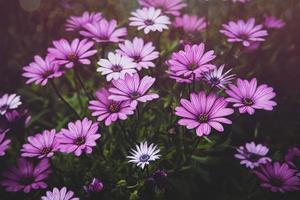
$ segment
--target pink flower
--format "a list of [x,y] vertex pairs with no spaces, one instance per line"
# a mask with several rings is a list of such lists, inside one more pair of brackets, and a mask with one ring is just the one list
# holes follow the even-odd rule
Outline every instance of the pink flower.
[[16,94],[4,94],[0,99],[0,115],[2,115],[6,114],[7,111],[10,110],[18,108],[22,103],[20,100],[20,96],[19,96]]
[[130,106],[130,101],[114,101],[107,98],[111,95],[107,89],[104,88],[96,92],[96,94],[97,100],[90,101],[89,103],[89,107],[88,107],[92,112],[92,116],[98,116],[97,121],[105,121],[105,125],[108,126],[113,122],[117,121],[119,119],[124,120],[128,118],[128,115],[130,115],[134,114],[134,110],[135,109]]
[[168,29],[168,25],[171,24],[170,19],[166,16],[161,14],[161,10],[160,9],[156,9],[152,7],[148,8],[144,7],[146,8],[138,9],[136,11],[131,13],[132,17],[129,18],[130,23],[128,24],[131,26],[136,26],[138,30],[140,30],[144,29],[144,33],[147,34],[151,31],[157,31],[161,32],[165,29]]
[[261,85],[257,87],[257,82],[256,78],[253,78],[250,82],[247,80],[237,79],[237,85],[231,84],[229,84],[229,88],[225,91],[228,95],[230,97],[226,98],[226,101],[234,103],[232,107],[238,107],[240,113],[246,113],[246,112],[251,115],[255,113],[255,109],[261,109],[270,111],[274,109],[272,108],[277,105],[276,102],[272,101],[272,100],[276,95],[273,91],[273,87],[269,87],[265,84]]
[[43,86],[47,84],[48,80],[62,76],[64,72],[60,70],[60,69],[59,65],[55,62],[53,57],[49,56],[46,57],[44,61],[40,56],[36,55],[34,58],[35,62],[30,63],[29,66],[27,66],[23,67],[24,74],[23,72],[22,76],[28,78],[28,79],[25,84],[31,84],[29,83],[35,82],[35,84],[39,85],[39,84]]
[[218,97],[216,94],[212,93],[206,96],[205,92],[201,92],[198,94],[192,93],[190,96],[190,100],[185,99],[181,99],[180,102],[181,106],[176,107],[176,115],[182,117],[178,122],[178,124],[185,126],[189,129],[193,129],[196,128],[196,132],[198,136],[209,135],[211,131],[211,127],[215,129],[220,132],[225,131],[221,123],[228,124],[232,124],[231,120],[224,117],[230,115],[234,112],[232,108],[227,108],[227,103],[223,97]]
[[125,75],[125,78],[112,81],[113,87],[109,89],[110,94],[109,99],[116,101],[125,101],[129,100],[131,103],[131,105],[134,109],[137,105],[138,101],[143,102],[151,101],[151,100],[159,98],[159,95],[154,93],[150,93],[148,92],[150,88],[154,83],[155,82],[155,78],[148,76],[143,77],[140,81],[140,79],[139,75],[137,73],[133,75]]
[[53,191],[48,191],[46,192],[46,196],[42,196],[41,199],[42,200],[79,200],[79,198],[75,197],[73,197],[74,193],[73,191],[67,191],[67,188],[65,187],[61,188],[59,191],[59,189],[55,187],[54,189],[53,187]]
[[264,22],[264,26],[269,29],[280,29],[284,27],[285,26],[285,22],[281,19],[278,19],[274,16],[264,16],[265,21]]
[[98,124],[91,121],[86,118],[82,119],[84,120],[77,120],[76,122],[72,122],[68,123],[68,129],[64,129],[64,127],[57,135],[57,140],[60,144],[59,145],[59,150],[62,152],[69,153],[73,153],[73,151],[76,156],[79,156],[84,152],[88,154],[92,154],[92,147],[96,146],[96,140],[101,136],[98,132],[97,134],[98,128]]
[[169,14],[175,16],[179,16],[180,14],[180,10],[188,5],[185,4],[187,3],[183,3],[182,0],[140,0],[138,1],[141,6],[159,8],[157,9],[161,9],[164,13]]
[[43,189],[47,188],[47,184],[44,181],[49,175],[51,173],[49,160],[45,159],[42,159],[35,167],[32,162],[27,160],[23,158],[19,158],[18,161],[17,166],[11,167],[6,171],[1,174],[5,178],[0,183],[2,186],[6,188],[6,191],[11,192],[16,192],[22,189],[25,193],[29,193],[32,189]]
[[6,134],[9,130],[9,129],[4,130],[0,129],[0,156],[3,156],[7,153],[5,152],[9,147],[10,142],[11,144],[11,140],[9,139],[7,139],[5,138]]
[[62,39],[57,41],[53,41],[53,44],[55,48],[48,48],[49,55],[55,58],[59,65],[64,65],[68,68],[73,68],[74,64],[78,64],[80,63],[86,65],[92,64],[91,63],[91,61],[87,58],[89,57],[96,54],[98,50],[91,50],[91,48],[94,44],[95,43],[86,39],[80,40],[76,38],[70,44],[66,39]]
[[28,141],[29,143],[23,145],[21,152],[23,152],[21,155],[24,157],[39,157],[37,158],[51,157],[55,154],[53,153],[58,150],[59,144],[56,137],[56,131],[53,129],[49,131],[47,130],[43,131],[42,134],[39,133],[34,136],[30,136],[28,137]]
[[203,76],[204,80],[212,87],[216,87],[220,89],[225,89],[227,84],[231,83],[231,80],[234,79],[235,75],[233,74],[228,74],[231,72],[232,68],[227,71],[224,74],[223,71],[225,65],[222,65],[218,68],[213,69],[215,70],[211,70],[209,71],[204,73]]
[[95,13],[84,12],[82,15],[83,16],[72,16],[67,20],[66,27],[66,31],[72,31],[82,29],[86,24],[91,23],[96,23],[103,19],[102,13],[99,12]]
[[182,50],[178,52],[173,53],[171,59],[169,59],[166,63],[169,67],[169,71],[171,71],[177,75],[178,76],[183,76],[189,78],[193,75],[194,76],[195,74],[195,77],[200,77],[203,72],[206,72],[215,68],[216,67],[208,62],[212,61],[215,57],[213,49],[207,52],[204,51],[205,47],[203,43],[202,43],[198,45],[185,45],[184,51]]
[[287,154],[284,157],[285,162],[286,162],[291,166],[297,169],[300,169],[300,148],[296,147],[294,147],[289,149]]
[[116,28],[117,24],[116,20],[107,21],[106,19],[102,19],[101,21],[92,23],[89,23],[84,26],[84,30],[79,32],[81,33],[80,34],[86,37],[91,38],[97,42],[104,43],[112,42],[115,43],[125,40],[121,37],[123,37],[127,35],[127,29],[125,28]]
[[204,30],[207,26],[207,25],[206,21],[204,17],[199,18],[195,15],[188,15],[186,14],[181,17],[176,17],[174,22],[173,25],[173,26],[177,28],[181,28],[186,32],[200,32]]
[[257,41],[262,42],[260,41],[265,41],[264,36],[267,36],[268,34],[266,30],[262,30],[263,26],[264,25],[255,25],[255,18],[251,18],[246,21],[246,22],[242,20],[238,20],[237,22],[230,21],[228,24],[224,24],[222,25],[223,29],[219,31],[228,37],[228,42],[241,42],[244,46],[248,46],[253,42]]
[[143,39],[141,38],[136,37],[132,40],[134,41],[125,40],[124,44],[120,43],[119,46],[120,49],[117,49],[116,52],[117,53],[124,56],[129,56],[127,57],[132,58],[137,65],[136,67],[139,71],[143,68],[147,69],[150,67],[155,67],[155,65],[152,61],[157,58],[159,57],[159,52],[155,51],[155,47],[152,45],[152,41],[145,44]]

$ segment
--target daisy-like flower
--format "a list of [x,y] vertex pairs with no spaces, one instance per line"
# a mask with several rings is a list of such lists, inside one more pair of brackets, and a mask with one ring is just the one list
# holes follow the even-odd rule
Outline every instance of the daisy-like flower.
[[98,73],[99,71],[102,75],[106,75],[106,80],[110,82],[113,78],[115,80],[120,78],[124,78],[126,73],[127,74],[132,74],[136,73],[136,69],[137,65],[133,60],[133,59],[126,56],[124,56],[110,52],[108,54],[108,59],[100,59],[98,63],[97,64],[101,67],[97,68]]
[[48,56],[44,59],[37,55],[34,58],[35,62],[30,63],[28,66],[23,67],[24,74],[23,72],[22,76],[28,78],[28,79],[25,84],[29,84],[33,82],[38,85],[40,85],[39,84],[43,86],[47,84],[49,78],[50,79],[51,79],[62,76],[64,72],[60,70],[60,69],[59,65],[55,61],[54,57],[50,56]]
[[34,136],[29,136],[28,139],[28,143],[23,145],[21,152],[23,152],[20,156],[27,157],[37,157],[39,158],[52,157],[57,150],[58,150],[59,144],[56,137],[56,131],[53,129],[49,131],[47,130],[43,131],[41,134],[39,133]]
[[128,24],[131,26],[136,26],[138,30],[142,30],[143,29],[145,34],[147,34],[151,31],[157,31],[161,32],[165,29],[168,29],[168,25],[171,24],[169,17],[162,15],[161,11],[160,9],[156,9],[153,7],[147,8],[145,7],[141,9],[137,9],[136,11],[131,13],[132,17],[129,18],[130,23]]
[[124,120],[128,118],[128,115],[130,115],[134,114],[134,110],[135,109],[130,106],[130,101],[114,101],[109,99],[110,94],[111,95],[107,89],[104,88],[96,92],[96,94],[97,100],[93,100],[89,102],[89,107],[88,107],[92,112],[92,116],[98,116],[97,121],[105,121],[105,125],[108,126],[113,122],[114,122],[119,119]]
[[170,78],[175,80],[176,82],[181,83],[188,83],[188,84],[193,82],[193,77],[191,76],[185,77],[182,75],[177,75],[176,72],[169,69],[169,70],[166,71],[166,72]]
[[234,80],[235,74],[228,74],[230,73],[232,69],[230,69],[223,74],[224,65],[221,65],[218,69],[216,68],[205,73],[203,75],[204,80],[208,82],[208,84],[212,87],[216,87],[221,89],[225,89],[225,86],[230,83],[233,78]]
[[215,57],[213,49],[207,52],[205,52],[205,45],[202,43],[198,45],[185,45],[184,50],[185,51],[182,50],[178,52],[173,53],[171,59],[170,59],[165,63],[169,66],[169,70],[173,72],[178,76],[183,76],[189,78],[192,76],[199,77],[203,74],[202,73],[206,72],[215,68],[216,67],[208,62],[212,61]]
[[136,108],[138,102],[144,102],[151,101],[151,100],[159,98],[159,95],[154,93],[149,93],[149,91],[150,87],[154,84],[155,80],[155,78],[148,76],[143,77],[141,81],[139,76],[136,72],[134,75],[130,75],[126,74],[124,79],[113,80],[112,83],[114,87],[110,88],[109,91],[111,94],[108,98],[115,101],[124,101],[129,100],[131,103],[132,108]]
[[240,147],[235,150],[237,150],[237,154],[233,155],[237,158],[241,160],[239,164],[244,165],[248,168],[254,169],[254,168],[271,161],[271,159],[270,158],[266,156],[269,151],[269,150],[266,146],[259,144],[256,145],[254,142],[250,142],[252,143],[247,143],[243,146],[240,146]]
[[68,68],[72,68],[75,64],[80,63],[86,65],[92,64],[91,63],[91,62],[88,58],[93,55],[97,54],[97,50],[91,50],[91,49],[95,42],[89,41],[86,39],[80,40],[76,38],[70,43],[65,39],[61,39],[57,41],[53,41],[54,48],[48,48],[48,54],[55,58],[59,65],[63,65],[67,67]]
[[15,109],[22,104],[21,99],[20,101],[20,96],[19,96],[16,94],[4,94],[0,99],[0,115],[3,115],[9,110]]
[[203,91],[198,94],[192,93],[190,96],[190,100],[185,99],[181,99],[180,102],[181,106],[176,107],[176,115],[183,118],[178,121],[178,124],[185,126],[189,129],[193,129],[196,128],[196,132],[198,136],[209,135],[211,131],[211,128],[213,128],[220,132],[225,131],[221,123],[228,124],[232,124],[231,120],[224,117],[231,115],[235,111],[232,109],[227,107],[227,103],[223,97],[218,97],[215,93],[211,93],[207,96]]
[[282,163],[276,162],[274,163],[268,163],[262,166],[261,166],[259,170],[255,170],[254,172],[261,181],[261,186],[269,189],[273,192],[280,192],[282,193],[291,191],[295,191],[299,190],[300,186],[300,177],[298,176],[297,175],[298,171],[289,167],[286,163],[280,164]]
[[148,147],[147,141],[143,142],[141,142],[140,145],[136,145],[136,149],[131,149],[130,156],[128,156],[126,157],[130,159],[129,162],[134,163],[139,167],[143,168],[142,169],[152,161],[159,159],[160,155],[158,154],[160,150],[158,149],[156,145],[152,144],[151,143]]
[[227,41],[230,42],[241,42],[244,46],[248,46],[253,42],[257,41],[258,42],[265,41],[264,37],[268,35],[267,31],[263,29],[263,25],[259,24],[260,25],[255,25],[255,18],[251,18],[246,21],[246,22],[243,20],[239,20],[236,22],[231,21],[227,24],[222,24],[223,29],[219,31],[228,37]]
[[103,19],[98,22],[90,23],[89,23],[84,26],[84,30],[80,31],[80,34],[86,37],[91,38],[97,42],[102,43],[106,43],[110,42],[115,43],[125,40],[122,38],[127,35],[127,29],[125,28],[117,28],[117,22],[118,21],[114,20],[109,21],[105,19]]
[[204,30],[207,26],[207,23],[204,17],[198,18],[198,16],[192,15],[188,15],[186,14],[181,17],[176,17],[174,22],[173,25],[173,26],[177,28],[181,28],[186,32],[200,32]]
[[278,19],[274,16],[264,16],[264,26],[269,29],[280,29],[284,27],[285,26],[285,22],[281,19]]
[[257,87],[257,82],[256,78],[253,78],[250,82],[247,80],[237,79],[237,85],[231,84],[228,85],[228,89],[225,91],[229,97],[225,99],[227,100],[226,101],[233,103],[233,107],[238,107],[240,113],[246,113],[246,112],[251,115],[255,113],[255,109],[261,109],[270,111],[274,109],[272,108],[278,104],[272,100],[276,95],[273,91],[273,87],[269,87],[265,84],[261,85]]
[[160,9],[164,12],[163,13],[169,14],[175,16],[179,16],[180,14],[180,10],[188,5],[181,0],[140,0],[138,1],[141,6],[148,7],[152,7]]
[[0,129],[0,156],[4,156],[6,153],[6,151],[9,147],[9,143],[10,145],[11,141],[10,139],[6,139],[5,137],[7,132],[10,130],[8,129],[4,130]]
[[19,158],[18,161],[17,166],[11,167],[6,171],[3,172],[2,175],[4,178],[1,182],[0,180],[0,185],[1,185],[6,188],[6,191],[11,192],[16,192],[22,190],[26,193],[28,193],[33,189],[43,189],[47,188],[47,184],[44,182],[51,172],[50,168],[50,164],[48,160],[46,159],[42,159],[35,167],[32,162],[27,160],[24,158]]
[[97,133],[98,129],[98,123],[94,123],[86,118],[82,119],[84,120],[77,120],[76,122],[72,122],[68,123],[68,129],[64,129],[64,127],[57,135],[57,140],[59,143],[59,150],[62,152],[69,153],[73,153],[73,151],[76,156],[79,156],[84,152],[88,154],[92,154],[92,147],[96,146],[96,140],[100,138],[101,134]]
[[53,191],[47,191],[45,196],[43,196],[42,195],[41,200],[79,200],[79,198],[75,197],[74,196],[74,192],[72,191],[67,191],[67,189],[68,188],[64,187],[59,190],[59,189],[55,187],[54,189],[53,187]]
[[66,27],[66,31],[70,31],[79,30],[83,28],[83,26],[84,26],[89,23],[94,23],[98,22],[102,19],[103,19],[102,13],[99,12],[95,13],[94,12],[90,13],[86,11],[80,16],[72,16],[67,20]]
[[97,179],[98,178],[93,178],[92,182],[87,185],[83,187],[86,192],[98,192],[102,191],[104,186],[101,180]]
[[284,158],[285,162],[287,162],[289,165],[298,169],[300,169],[300,149],[297,147],[292,147],[294,148],[290,148]]
[[119,49],[116,50],[116,54],[117,53],[124,56],[128,56],[128,57],[133,59],[133,60],[137,65],[136,67],[139,71],[143,68],[147,69],[150,67],[155,67],[155,65],[152,61],[157,58],[159,57],[159,52],[155,51],[155,47],[153,46],[152,42],[149,42],[145,44],[143,39],[141,38],[136,37],[131,41],[127,40],[126,39],[124,43],[119,44]]

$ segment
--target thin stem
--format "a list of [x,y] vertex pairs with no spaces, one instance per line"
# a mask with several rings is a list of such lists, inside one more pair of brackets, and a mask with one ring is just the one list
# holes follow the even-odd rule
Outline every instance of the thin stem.
[[195,92],[195,88],[196,76],[194,72],[193,74],[193,84],[192,88],[193,92]]
[[79,83],[81,87],[84,91],[89,100],[93,99],[92,95],[90,95],[85,86],[84,85],[84,84],[78,72],[77,67],[74,67],[75,76]]
[[101,54],[101,58],[104,58],[105,56],[106,49],[106,45],[104,43],[102,46]]
[[79,118],[80,118],[80,116],[72,106],[63,98],[55,84],[53,80],[50,80],[50,83],[54,90],[56,94],[67,107]]

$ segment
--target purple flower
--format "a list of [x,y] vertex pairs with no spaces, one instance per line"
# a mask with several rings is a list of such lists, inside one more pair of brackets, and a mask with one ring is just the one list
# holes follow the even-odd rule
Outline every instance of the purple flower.
[[19,158],[18,161],[17,166],[12,167],[10,168],[6,171],[2,173],[3,178],[5,179],[0,182],[0,184],[6,188],[6,191],[11,192],[16,192],[22,189],[25,193],[29,193],[32,189],[43,189],[47,188],[47,184],[44,181],[49,175],[51,173],[49,161],[46,159],[42,159],[35,167],[32,162],[27,160],[24,158]]
[[261,181],[261,186],[265,188],[269,188],[272,192],[280,192],[282,193],[290,191],[294,191],[299,190],[300,184],[300,177],[297,176],[297,170],[292,169],[285,163],[281,164],[278,162],[274,162],[276,163],[268,163],[262,166],[261,166],[259,170],[255,170],[254,172]]
[[93,178],[92,182],[85,186],[84,185],[84,190],[87,192],[98,192],[102,191],[104,186],[102,182],[100,182],[102,181],[96,178]]
[[226,85],[232,82],[230,81],[236,76],[233,74],[228,74],[230,73],[232,69],[231,69],[227,71],[223,74],[224,65],[222,65],[217,69],[216,67],[214,70],[210,70],[210,71],[204,73],[203,76],[204,80],[212,87],[216,87],[221,89],[225,89],[225,85]]
[[129,100],[131,103],[132,108],[136,108],[138,102],[144,102],[151,101],[151,100],[159,98],[159,95],[154,93],[150,93],[148,92],[150,88],[154,83],[155,82],[155,78],[148,76],[143,77],[140,81],[140,76],[136,73],[137,74],[131,75],[126,74],[124,79],[113,80],[112,83],[114,87],[110,88],[109,91],[111,94],[108,98],[115,101],[125,101]]
[[108,54],[108,59],[100,59],[98,63],[97,64],[101,66],[96,70],[99,72],[103,75],[106,75],[106,80],[110,82],[113,78],[115,80],[120,78],[124,78],[126,73],[131,74],[132,74],[136,73],[136,69],[137,65],[133,60],[133,59],[126,56],[124,56],[110,52]]
[[119,49],[116,50],[116,53],[121,54],[119,55],[127,56],[130,58],[132,58],[137,65],[136,67],[139,71],[143,68],[147,69],[150,67],[155,67],[155,65],[152,61],[157,58],[159,57],[159,52],[155,51],[155,47],[152,45],[152,41],[145,44],[143,39],[141,38],[136,37],[132,40],[134,41],[125,40],[124,44],[119,44]]
[[232,0],[232,2],[237,3],[235,2],[241,3],[245,3],[251,0]]
[[300,169],[300,149],[297,147],[292,147],[294,148],[290,148],[284,158],[285,162],[286,162],[291,166],[295,168],[296,168]]
[[228,24],[224,24],[222,25],[223,29],[219,31],[228,37],[228,42],[241,42],[245,47],[249,46],[251,42],[259,41],[265,41],[264,36],[267,36],[268,34],[266,30],[262,30],[263,26],[264,25],[255,25],[255,18],[251,18],[246,21],[246,22],[242,20],[238,20],[237,22],[230,21]]
[[261,43],[259,42],[250,42],[250,45],[246,47],[241,51],[245,53],[250,53],[256,51],[261,45]]
[[269,29],[280,29],[284,27],[285,26],[285,22],[281,19],[278,19],[274,16],[264,16],[264,26]]
[[174,22],[173,25],[173,26],[177,28],[181,28],[186,32],[200,32],[204,30],[207,26],[207,23],[204,17],[198,18],[198,16],[194,15],[188,15],[186,14],[181,17],[176,17]]
[[8,129],[4,130],[0,129],[0,156],[4,156],[6,153],[6,151],[9,147],[9,143],[10,145],[11,141],[10,139],[6,139],[5,137],[7,132],[10,130]]
[[220,132],[225,131],[221,123],[228,124],[232,124],[231,120],[224,117],[233,114],[234,110],[226,107],[228,103],[227,103],[223,97],[219,97],[215,94],[211,93],[207,96],[203,91],[198,94],[192,93],[190,96],[190,100],[185,99],[181,99],[180,102],[181,106],[176,107],[176,115],[182,117],[178,122],[178,124],[185,126],[189,129],[193,129],[196,128],[196,132],[198,136],[209,135],[211,131],[211,127],[215,129]]
[[164,13],[169,14],[175,16],[179,16],[180,14],[180,10],[188,5],[185,4],[187,3],[182,2],[182,0],[140,0],[138,1],[141,6],[159,8],[157,9],[161,9]]
[[0,99],[0,115],[4,115],[8,110],[10,110],[18,108],[22,103],[20,100],[20,96],[19,96],[16,94],[4,94]]
[[96,94],[97,100],[90,101],[89,103],[89,107],[88,107],[92,112],[92,116],[98,116],[97,121],[105,121],[105,125],[108,126],[113,122],[114,122],[119,119],[124,120],[128,118],[128,115],[130,115],[134,114],[134,110],[135,109],[130,106],[130,101],[116,101],[110,100],[107,98],[111,95],[107,89],[104,88],[96,92]]
[[260,166],[269,162],[271,162],[271,160],[270,158],[266,156],[269,150],[267,147],[260,144],[257,144],[257,145],[253,142],[249,143],[247,143],[243,146],[240,146],[240,147],[236,149],[238,153],[234,155],[237,158],[241,160],[240,163],[242,165],[246,165],[247,169],[248,168],[254,169],[256,167]]
[[102,13],[99,12],[95,13],[84,12],[82,15],[83,16],[72,16],[67,20],[66,27],[66,31],[72,31],[82,29],[86,24],[91,23],[96,23],[103,19]]
[[22,76],[28,78],[28,79],[25,84],[31,84],[29,83],[35,82],[35,84],[39,85],[39,84],[43,86],[47,84],[48,80],[54,78],[62,76],[64,72],[60,70],[60,69],[59,65],[55,62],[53,57],[49,56],[46,57],[44,61],[40,56],[36,55],[34,58],[35,62],[30,63],[29,66],[27,66],[23,67],[24,74],[23,72]]
[[46,192],[46,196],[42,196],[41,199],[42,200],[78,200],[80,199],[76,197],[72,197],[74,196],[74,192],[72,191],[67,191],[67,189],[68,188],[64,187],[63,188],[59,190],[59,189],[55,187],[54,189],[53,187],[53,191],[48,191]]
[[225,91],[228,95],[230,97],[226,98],[226,101],[234,103],[232,107],[238,107],[240,113],[246,113],[246,112],[251,115],[255,113],[255,109],[261,109],[270,111],[274,109],[272,108],[278,104],[272,100],[276,95],[273,91],[273,87],[269,87],[265,84],[261,85],[257,87],[257,82],[256,78],[253,78],[250,82],[247,80],[237,79],[237,85],[231,84],[228,85],[229,88]]
[[[175,80],[176,82],[181,83],[188,83],[188,84],[193,82],[193,77],[191,76],[185,77],[182,75],[177,75],[175,71],[173,71],[169,68],[170,69],[166,71],[166,72],[170,78]],[[197,78],[196,80],[198,80]]]
[[153,7],[147,8],[145,7],[141,9],[138,9],[134,12],[131,13],[132,17],[129,18],[130,23],[128,24],[131,26],[136,26],[138,30],[139,30],[143,29],[145,34],[147,34],[151,31],[157,31],[161,32],[165,29],[168,29],[168,25],[171,24],[169,17],[166,16],[161,14],[161,10],[160,9],[156,9]]
[[73,68],[74,64],[78,64],[80,63],[86,65],[92,64],[91,63],[91,61],[87,58],[97,53],[97,50],[91,50],[91,48],[94,44],[95,43],[86,39],[80,40],[76,38],[70,43],[65,39],[61,39],[57,41],[53,41],[53,44],[55,48],[48,48],[49,55],[50,55],[55,58],[59,65],[64,65],[68,68]]
[[169,59],[166,63],[169,67],[169,71],[171,71],[177,75],[178,76],[183,76],[188,78],[188,79],[192,76],[199,77],[203,74],[202,73],[206,72],[215,68],[216,67],[208,62],[212,61],[215,57],[213,49],[207,52],[205,52],[205,45],[202,43],[198,45],[185,45],[184,51],[182,50],[178,52],[173,53],[171,59]]
[[102,21],[91,23],[89,23],[84,26],[84,30],[79,32],[81,33],[80,34],[86,37],[91,38],[97,42],[102,43],[106,43],[111,42],[115,43],[125,40],[121,38],[127,35],[127,29],[125,28],[116,28],[117,26],[117,21],[115,20],[108,21],[105,19],[100,20]]
[[34,136],[30,136],[28,137],[28,141],[29,143],[23,145],[21,152],[23,152],[21,155],[24,157],[36,157],[40,158],[51,157],[55,154],[53,153],[58,150],[59,144],[56,137],[56,131],[53,129],[49,131],[47,130],[43,131],[42,134],[39,133]]
[[97,133],[98,129],[98,123],[94,123],[86,118],[82,119],[84,120],[77,120],[76,122],[72,122],[68,123],[68,129],[64,129],[64,127],[57,135],[57,140],[60,144],[59,145],[59,150],[62,152],[69,153],[73,153],[73,151],[76,156],[79,156],[84,152],[88,154],[92,154],[92,147],[96,147],[96,140],[100,138],[101,134]]

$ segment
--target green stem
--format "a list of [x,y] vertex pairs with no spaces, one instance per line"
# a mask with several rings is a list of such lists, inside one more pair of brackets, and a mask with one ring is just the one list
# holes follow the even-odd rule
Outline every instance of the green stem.
[[84,91],[89,100],[93,99],[92,95],[90,95],[85,86],[84,85],[84,84],[78,72],[77,67],[74,67],[75,76],[79,83],[81,87]]

